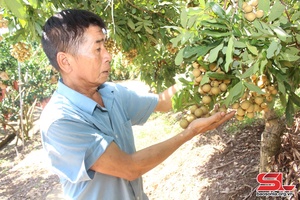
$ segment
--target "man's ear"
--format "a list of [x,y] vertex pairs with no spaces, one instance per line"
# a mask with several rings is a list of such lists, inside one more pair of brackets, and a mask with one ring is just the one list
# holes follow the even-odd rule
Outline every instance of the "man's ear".
[[57,61],[60,68],[63,72],[68,73],[72,71],[72,68],[70,64],[68,59],[70,59],[68,54],[67,54],[63,52],[58,52],[57,57]]

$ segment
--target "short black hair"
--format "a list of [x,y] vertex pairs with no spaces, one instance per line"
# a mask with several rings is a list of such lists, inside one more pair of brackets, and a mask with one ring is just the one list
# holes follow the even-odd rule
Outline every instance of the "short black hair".
[[90,25],[98,26],[106,31],[106,27],[104,22],[101,17],[91,12],[85,10],[75,9],[68,9],[62,11],[51,17],[47,20],[43,28],[43,32],[41,41],[43,49],[49,60],[52,66],[58,70],[60,70],[56,57],[58,52],[66,52],[76,54],[77,50],[80,47],[78,46],[82,41],[84,32]]

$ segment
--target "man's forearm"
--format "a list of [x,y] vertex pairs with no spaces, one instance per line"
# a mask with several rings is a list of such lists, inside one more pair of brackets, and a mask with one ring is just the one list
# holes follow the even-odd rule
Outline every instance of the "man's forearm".
[[159,101],[157,106],[155,110],[156,111],[163,112],[167,112],[171,110],[172,108],[172,98],[174,94],[178,91],[176,87],[176,85],[174,85],[170,87],[163,92],[159,94]]

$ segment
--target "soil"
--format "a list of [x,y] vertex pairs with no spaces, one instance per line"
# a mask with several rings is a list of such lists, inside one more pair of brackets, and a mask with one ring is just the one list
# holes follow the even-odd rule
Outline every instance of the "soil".
[[[144,185],[145,191],[151,200],[204,200],[257,199],[255,190],[258,185],[256,178],[258,174],[260,136],[264,128],[263,122],[256,122],[250,126],[240,127],[238,122],[232,120],[216,130],[215,130],[196,137],[183,145],[172,155],[166,160],[155,168],[144,175]],[[22,145],[15,146],[15,141],[0,151],[0,199],[5,200],[40,199],[55,200],[63,199],[59,183],[58,177],[51,172],[48,168],[47,161],[43,153],[39,135],[37,125],[32,132],[31,139],[26,142],[24,151]],[[153,114],[149,120],[142,126],[134,127],[137,150],[166,139],[179,132],[181,129],[178,124],[180,114],[171,112],[164,114]],[[297,189],[300,194],[298,181]],[[238,131],[233,127],[239,127]],[[300,135],[299,130],[296,134]]]

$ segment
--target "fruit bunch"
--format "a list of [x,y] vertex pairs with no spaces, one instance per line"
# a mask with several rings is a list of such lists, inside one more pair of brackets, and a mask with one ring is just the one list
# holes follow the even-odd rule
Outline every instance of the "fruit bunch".
[[31,57],[31,47],[30,45],[23,42],[19,42],[17,43],[13,45],[12,44],[11,51],[11,55],[15,58],[20,62],[23,62],[27,60]]
[[244,11],[244,16],[247,20],[251,22],[255,20],[257,18],[261,18],[265,15],[264,14],[263,10],[258,10],[257,7],[259,2],[257,1],[259,0],[252,0],[248,2],[243,2],[242,7],[243,13]]
[[0,14],[0,28],[7,28],[8,26],[8,21],[4,19],[2,14]]
[[115,41],[110,38],[109,39],[105,41],[105,47],[107,51],[111,54],[115,55],[119,53],[120,51],[120,50],[117,46]]
[[180,122],[180,126],[184,129],[193,121],[198,118],[205,118],[210,116],[216,113],[217,112],[222,112],[220,111],[226,112],[227,110],[228,109],[224,106],[220,107],[219,106],[215,106],[215,108],[211,110],[210,110],[208,105],[202,104],[199,105],[195,104],[191,106],[190,106],[185,115],[181,118]]
[[192,73],[192,78],[194,82],[194,86],[197,90],[198,94],[202,100],[197,104],[191,105],[184,116],[182,118],[180,122],[180,126],[185,129],[192,121],[198,118],[208,117],[212,115],[217,112],[222,111],[226,112],[227,108],[223,105],[223,106],[216,105],[212,109],[212,103],[213,99],[217,99],[221,95],[227,92],[227,88],[230,81],[229,79],[221,80],[214,78],[210,78],[202,84],[200,83],[208,70],[208,67],[210,72],[214,72],[224,74],[224,72],[218,67],[216,63],[211,63],[206,67],[201,66],[197,61],[192,64],[193,68]]
[[244,119],[244,117],[252,118],[256,115],[255,114],[260,112],[264,110],[266,112],[269,108],[268,104],[269,105],[273,100],[276,95],[277,95],[278,91],[275,85],[271,83],[270,82],[265,74],[262,75],[258,77],[256,75],[252,75],[251,78],[252,82],[256,85],[261,88],[263,94],[259,94],[255,92],[251,91],[249,91],[245,92],[243,96],[240,100],[240,101],[234,103],[231,107],[232,109],[236,109],[236,119],[240,121]]
[[[195,86],[198,86],[198,92],[202,97],[202,103],[205,104],[210,104],[212,100],[213,97],[216,97],[223,93],[227,92],[227,86],[230,82],[230,80],[218,80],[215,78],[210,78],[208,81],[201,85],[201,82],[206,72],[207,71],[205,67],[201,66],[199,63],[195,62],[193,64],[193,68],[194,68],[192,72],[193,73],[194,83]],[[216,63],[210,63],[208,67],[209,67],[210,72],[215,72],[221,74],[225,74],[217,65]]]
[[173,43],[169,43],[168,45],[167,43],[167,50],[172,54],[176,54],[178,52],[178,48],[174,48],[172,44]]

